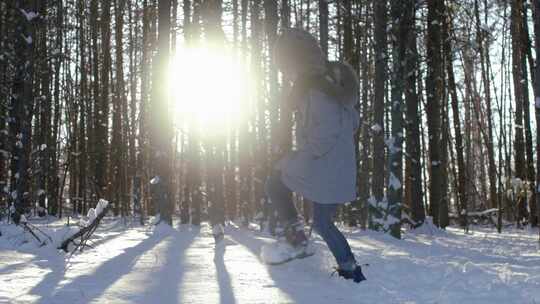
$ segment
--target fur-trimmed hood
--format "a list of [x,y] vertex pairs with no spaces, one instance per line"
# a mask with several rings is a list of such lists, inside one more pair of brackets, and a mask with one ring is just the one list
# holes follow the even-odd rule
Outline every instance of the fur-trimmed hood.
[[359,80],[352,66],[345,62],[339,62],[333,61],[327,63],[327,73],[332,79],[327,88],[325,93],[329,94],[338,99],[338,101],[344,104],[356,104],[359,100]]
[[290,96],[291,102],[293,105],[300,100],[311,89],[316,89],[329,96],[338,102],[346,106],[353,106],[357,104],[359,100],[359,82],[355,71],[348,63],[332,61],[326,63],[324,73],[320,73],[297,79],[294,85]]

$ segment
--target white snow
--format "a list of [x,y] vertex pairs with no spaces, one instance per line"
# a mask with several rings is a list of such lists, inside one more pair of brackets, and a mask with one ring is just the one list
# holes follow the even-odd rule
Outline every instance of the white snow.
[[32,21],[35,18],[39,16],[39,14],[35,12],[31,11],[27,12],[23,9],[20,9],[23,15],[24,15],[28,22]]
[[[55,249],[56,245],[50,245],[40,248],[35,240],[21,229],[12,225],[0,224],[3,235],[0,239],[0,303],[221,303],[225,304],[240,303],[443,303],[538,303],[540,299],[540,254],[538,250],[538,231],[509,229],[498,235],[493,228],[472,227],[472,233],[466,234],[460,229],[452,228],[442,231],[425,224],[414,232],[404,232],[403,240],[396,240],[384,234],[367,231],[344,229],[359,263],[370,265],[362,267],[368,280],[358,284],[330,275],[335,265],[334,259],[319,236],[313,235],[316,252],[314,256],[278,266],[270,266],[260,262],[261,247],[274,241],[268,235],[229,224],[225,229],[224,245],[215,248],[210,228],[205,224],[201,227],[177,225],[173,228],[164,225],[140,227],[131,225],[125,226],[125,221],[106,218],[101,228],[97,230],[91,247],[70,257]],[[31,222],[50,234],[57,243],[75,228],[65,226],[65,222],[55,221],[50,224],[39,222]]]
[[108,201],[104,200],[105,199],[100,199],[97,204],[95,208],[90,208],[87,213],[87,217],[86,220],[81,220],[81,225],[86,226],[90,224],[101,214],[108,204]]
[[388,187],[393,189],[395,190],[399,190],[402,186],[402,185],[398,178],[391,172],[390,175],[389,180],[388,184],[389,183]]
[[491,208],[493,209],[488,209],[483,211],[475,212],[468,212],[467,214],[470,216],[477,216],[488,215],[499,211],[498,210],[497,208]]
[[97,204],[95,210],[96,208],[96,215],[98,215],[102,213],[103,211],[107,206],[109,202],[103,199],[100,199]]
[[382,127],[378,124],[373,124],[375,125],[371,126],[371,130],[376,133],[378,133],[382,131]]
[[31,35],[27,36],[27,37],[23,35],[23,39],[25,40],[27,44],[32,44],[33,42],[32,36]]
[[154,185],[159,183],[160,181],[160,177],[158,176],[156,176],[154,177],[150,180],[150,182],[153,186]]
[[311,242],[304,248],[295,248],[283,241],[276,241],[263,245],[261,248],[261,253],[260,255],[261,261],[267,264],[274,264],[281,263],[299,256],[301,254],[306,254],[311,255],[316,252],[316,250]]

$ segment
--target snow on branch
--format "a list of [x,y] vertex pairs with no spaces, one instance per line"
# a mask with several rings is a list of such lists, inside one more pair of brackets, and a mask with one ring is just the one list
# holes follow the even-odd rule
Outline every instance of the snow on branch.
[[21,13],[24,15],[28,22],[30,22],[34,19],[38,17],[39,17],[39,13],[38,13],[31,11],[28,12],[23,9],[20,9]]

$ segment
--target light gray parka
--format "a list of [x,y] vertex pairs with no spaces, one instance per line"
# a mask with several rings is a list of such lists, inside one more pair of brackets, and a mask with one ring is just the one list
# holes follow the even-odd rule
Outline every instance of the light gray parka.
[[310,89],[303,100],[299,104],[299,112],[301,116],[297,126],[297,150],[288,154],[277,163],[277,168],[281,171],[283,183],[291,190],[314,202],[325,204],[346,203],[356,199],[356,166],[354,146],[354,134],[359,125],[359,115],[352,102],[348,103],[339,102],[320,90]]

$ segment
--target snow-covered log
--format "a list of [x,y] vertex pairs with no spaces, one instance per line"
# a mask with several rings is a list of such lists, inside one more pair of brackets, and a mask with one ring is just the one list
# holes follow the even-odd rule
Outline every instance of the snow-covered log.
[[[95,209],[89,210],[89,215],[88,222],[79,230],[71,236],[64,240],[58,248],[68,252],[68,247],[71,242],[77,247],[73,250],[75,251],[80,248],[83,249],[87,241],[95,231],[99,225],[102,219],[108,211],[111,205],[107,200],[100,199]],[[76,242],[77,239],[80,239],[80,242]]]

